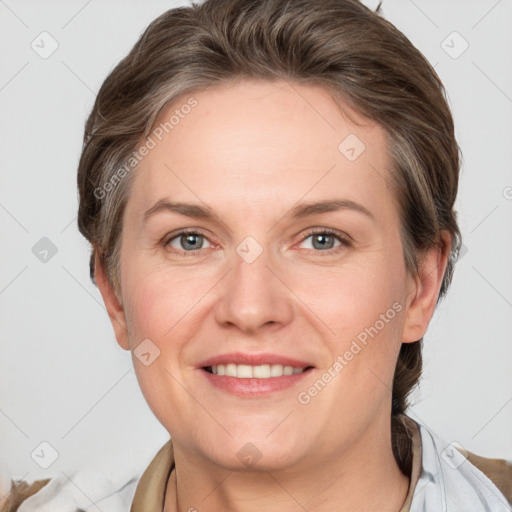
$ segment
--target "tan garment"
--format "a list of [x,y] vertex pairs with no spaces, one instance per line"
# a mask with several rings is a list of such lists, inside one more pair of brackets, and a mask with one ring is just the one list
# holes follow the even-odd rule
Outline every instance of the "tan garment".
[[[172,442],[170,439],[158,452],[145,471],[139,481],[132,503],[131,512],[163,512],[167,483],[168,480],[174,467],[174,456],[173,451]],[[407,496],[403,506],[399,512],[409,512],[415,486],[420,474],[421,466],[421,437],[416,423],[412,420],[407,418],[413,434],[412,441],[412,448],[413,452],[411,480]],[[175,500],[175,490],[171,489],[173,492],[169,499]]]
[[158,452],[144,472],[138,483],[131,507],[130,512],[163,512],[167,483],[172,470],[174,469],[174,456],[172,444],[172,440],[169,440]]
[[418,425],[410,418],[404,415],[403,418],[404,421],[410,429],[412,436],[411,440],[412,444],[412,467],[408,492],[403,505],[399,512],[409,512],[415,488],[421,472],[422,450],[421,441],[421,437]]

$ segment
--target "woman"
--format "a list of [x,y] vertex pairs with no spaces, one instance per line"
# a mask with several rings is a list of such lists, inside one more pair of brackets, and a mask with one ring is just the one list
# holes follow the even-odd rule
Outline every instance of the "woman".
[[149,406],[172,437],[144,472],[133,499],[131,511],[308,510],[367,511],[508,510],[504,467],[492,481],[474,464],[486,469],[473,455],[452,446],[406,415],[407,397],[421,376],[421,342],[437,304],[448,290],[461,242],[454,208],[459,176],[459,150],[442,84],[429,63],[395,27],[355,0],[207,0],[204,4],[170,10],[155,20],[103,84],[87,124],[78,174],[80,231],[92,245],[91,276],[100,288],[119,346],[132,352],[136,375]]

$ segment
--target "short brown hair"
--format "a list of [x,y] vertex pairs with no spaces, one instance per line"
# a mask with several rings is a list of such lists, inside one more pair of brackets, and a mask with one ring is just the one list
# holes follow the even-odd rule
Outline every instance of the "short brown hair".
[[[403,254],[407,270],[412,274],[418,271],[417,251],[441,245],[441,231],[446,229],[452,236],[453,242],[438,301],[444,296],[449,286],[459,251],[461,238],[454,209],[459,177],[459,148],[455,138],[453,121],[443,85],[432,66],[404,35],[380,15],[380,4],[375,13],[356,0],[207,0],[203,3],[169,10],[152,22],[129,53],[108,76],[100,89],[85,128],[84,143],[78,171],[79,204],[78,225],[81,232],[92,244],[90,271],[94,282],[94,257],[97,250],[114,290],[119,288],[119,254],[122,219],[133,173],[124,167],[138,146],[147,138],[159,113],[177,96],[237,79],[254,78],[273,81],[280,79],[325,87],[332,95],[383,127],[388,137],[388,148],[392,166],[391,178],[400,211]],[[393,383],[392,430],[393,451],[402,472],[410,474],[411,458],[403,425],[397,419],[408,407],[407,397],[420,378],[422,364],[421,341],[401,345]]]

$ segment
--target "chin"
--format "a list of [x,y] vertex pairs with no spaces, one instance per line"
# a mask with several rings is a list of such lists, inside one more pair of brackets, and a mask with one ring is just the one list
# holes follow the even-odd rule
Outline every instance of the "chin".
[[294,465],[301,457],[305,449],[303,435],[301,440],[295,440],[290,436],[285,436],[274,433],[266,437],[260,434],[253,436],[248,432],[243,435],[235,435],[223,444],[217,439],[205,455],[218,465],[233,471],[275,471],[287,468]]

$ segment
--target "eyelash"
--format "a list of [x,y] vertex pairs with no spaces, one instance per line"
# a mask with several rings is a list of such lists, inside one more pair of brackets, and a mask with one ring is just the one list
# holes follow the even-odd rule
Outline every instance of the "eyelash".
[[[327,228],[313,228],[306,233],[306,235],[301,239],[300,244],[311,236],[317,234],[323,234],[333,236],[341,242],[340,246],[324,251],[316,250],[316,252],[331,255],[344,247],[347,248],[352,247],[352,242],[348,236],[343,236],[337,231]],[[172,236],[172,237],[164,239],[162,244],[164,248],[168,248],[171,241],[182,236],[192,234],[201,236],[207,239],[207,237],[196,229],[192,228],[182,230]],[[198,249],[193,251],[178,251],[174,249],[171,251],[178,256],[187,257],[196,255],[202,249]],[[315,249],[310,249],[314,251]]]

